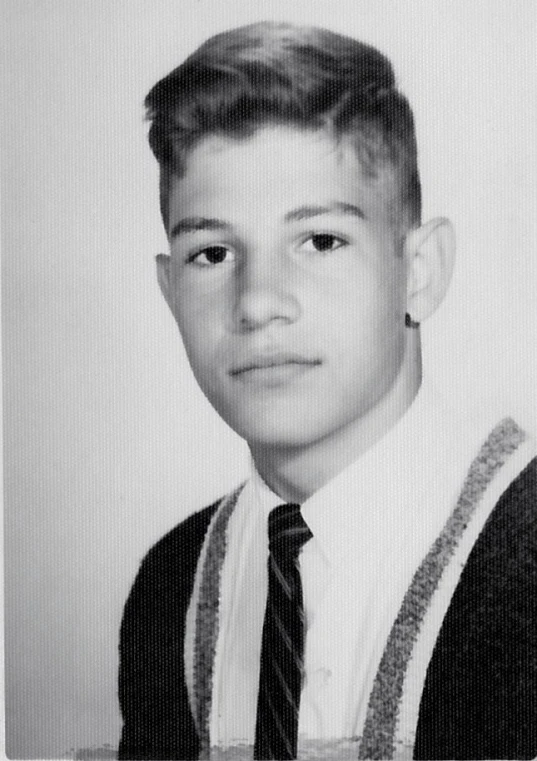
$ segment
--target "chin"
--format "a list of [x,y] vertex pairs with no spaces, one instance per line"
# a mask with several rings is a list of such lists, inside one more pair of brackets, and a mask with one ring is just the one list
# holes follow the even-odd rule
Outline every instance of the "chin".
[[321,426],[314,425],[310,416],[307,420],[298,420],[289,416],[283,418],[268,414],[257,416],[256,421],[251,418],[244,420],[225,420],[252,448],[263,449],[294,449],[305,448],[316,443],[324,437],[326,433]]

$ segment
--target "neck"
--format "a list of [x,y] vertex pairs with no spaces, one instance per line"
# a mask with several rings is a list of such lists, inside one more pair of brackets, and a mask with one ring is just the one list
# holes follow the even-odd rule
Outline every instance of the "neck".
[[421,383],[421,359],[418,334],[414,339],[415,347],[409,346],[400,371],[393,384],[381,399],[362,416],[328,436],[304,447],[282,448],[250,445],[255,467],[267,485],[281,498],[287,502],[302,503],[336,475],[374,445],[396,424],[413,402]]

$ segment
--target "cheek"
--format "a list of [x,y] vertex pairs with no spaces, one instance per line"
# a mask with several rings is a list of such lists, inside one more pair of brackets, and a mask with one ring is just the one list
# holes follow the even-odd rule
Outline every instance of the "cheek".
[[400,347],[404,341],[404,304],[399,283],[391,271],[367,277],[363,276],[359,281],[348,282],[330,299],[331,305],[325,312],[325,324],[321,329],[328,332],[327,340],[331,342],[331,350],[344,364],[360,363],[363,372],[368,366],[372,368],[397,360],[400,355]]
[[331,313],[333,320],[338,322],[342,328],[348,328],[352,325],[358,332],[373,333],[383,329],[385,325],[393,321],[401,311],[401,287],[392,267],[382,268],[363,268],[359,273],[354,273],[336,285],[330,293],[324,292],[327,306],[327,312]]
[[205,362],[209,362],[212,355],[211,348],[212,341],[211,334],[206,324],[201,320],[196,318],[195,314],[189,313],[181,316],[178,320],[179,328],[186,351],[191,361],[201,365]]
[[203,306],[198,299],[186,297],[177,308],[175,312],[176,319],[186,352],[193,370],[197,376],[199,370],[205,373],[203,386],[215,374],[210,369],[218,363],[222,344],[222,328],[217,309],[214,303]]

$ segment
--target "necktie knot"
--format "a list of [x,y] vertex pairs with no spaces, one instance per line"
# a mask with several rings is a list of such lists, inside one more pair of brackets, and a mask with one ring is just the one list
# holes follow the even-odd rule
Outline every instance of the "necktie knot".
[[296,560],[303,546],[313,535],[303,519],[299,504],[283,504],[273,509],[269,515],[268,524],[269,546],[270,554],[291,560]]

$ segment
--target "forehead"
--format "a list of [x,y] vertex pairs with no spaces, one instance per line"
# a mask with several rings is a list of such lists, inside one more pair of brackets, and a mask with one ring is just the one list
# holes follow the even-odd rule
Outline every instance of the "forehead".
[[268,127],[259,130],[250,137],[238,139],[221,136],[210,136],[201,141],[188,155],[185,171],[181,177],[173,176],[170,191],[170,225],[180,216],[213,213],[230,217],[246,216],[263,208],[266,215],[288,212],[289,206],[320,205],[330,202],[353,203],[362,208],[367,219],[387,224],[387,217],[391,219],[396,198],[396,183],[392,168],[382,168],[372,174],[371,167],[362,167],[358,152],[347,137],[337,141],[324,131],[305,131],[282,127]]

